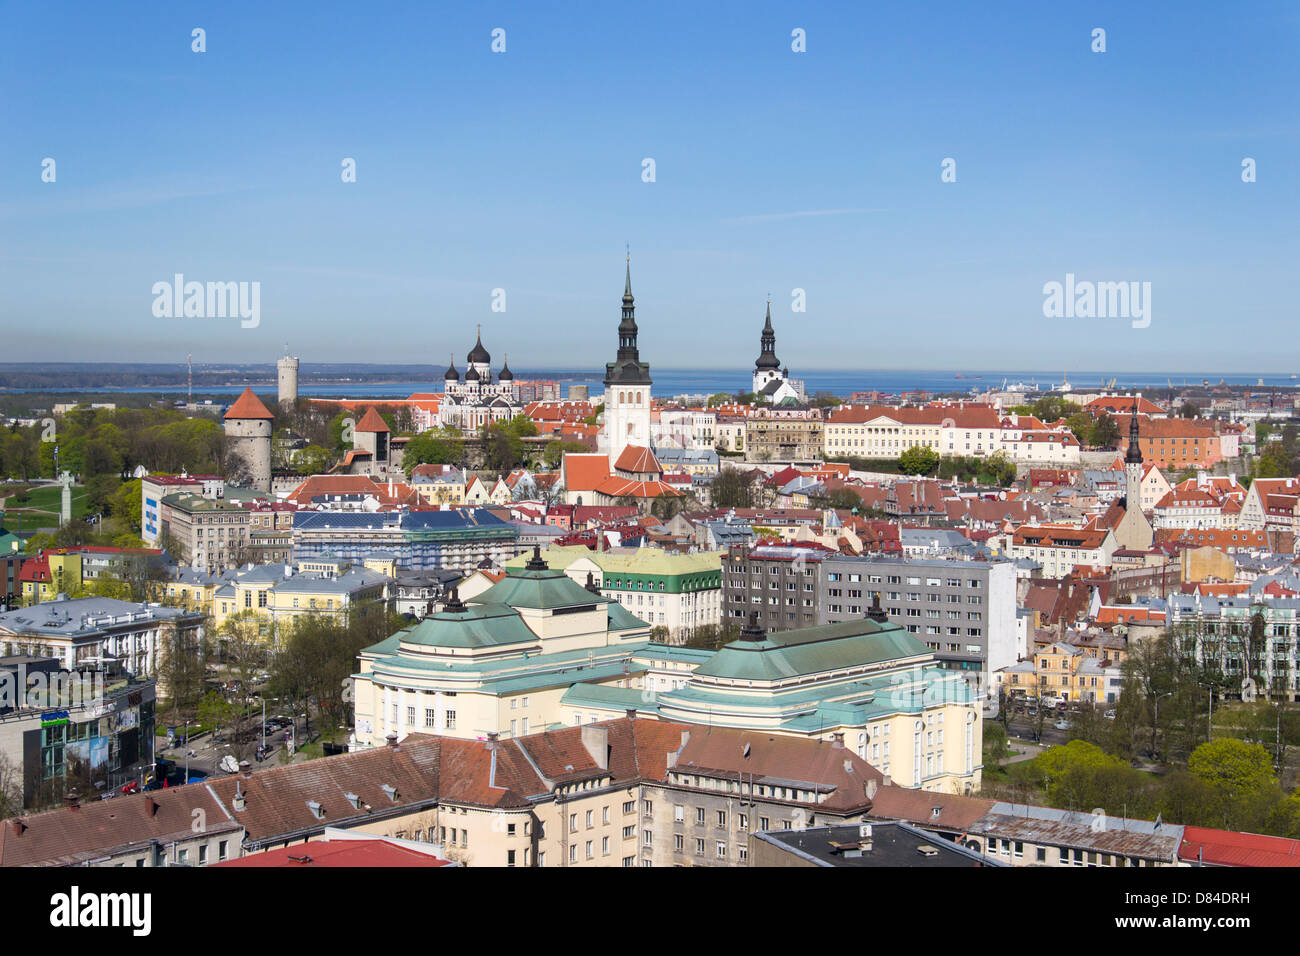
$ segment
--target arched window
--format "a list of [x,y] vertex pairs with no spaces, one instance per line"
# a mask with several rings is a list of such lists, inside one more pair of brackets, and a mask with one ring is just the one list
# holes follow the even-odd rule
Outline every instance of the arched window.
[[636,398],[635,400],[638,405],[641,403],[641,393],[638,391],[636,394]]
[[625,402],[625,393],[621,392],[619,394],[619,403],[622,404]]

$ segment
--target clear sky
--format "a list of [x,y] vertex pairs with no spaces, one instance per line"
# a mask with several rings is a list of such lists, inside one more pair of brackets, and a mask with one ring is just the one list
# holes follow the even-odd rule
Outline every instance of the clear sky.
[[[1286,3],[671,3],[8,3],[0,46],[0,360],[271,362],[286,343],[305,361],[462,363],[480,322],[489,351],[518,368],[597,366],[614,357],[625,242],[630,242],[643,358],[660,367],[752,366],[769,291],[780,357],[793,368],[991,368],[1257,372],[1300,372],[1297,336],[1300,158],[1300,7]],[[154,318],[152,285],[178,273],[188,280],[261,282],[261,325],[247,330],[230,318]],[[1123,319],[1044,319],[1044,282],[1078,279],[1151,282],[1151,325],[1139,330]],[[1258,182],[1242,183],[1242,158],[1256,160]],[[206,53],[191,52],[192,28],[206,29]],[[955,159],[957,182],[941,183],[941,161]],[[341,162],[356,159],[357,182],[341,182]],[[506,29],[506,53],[490,50],[495,27]],[[56,182],[41,182],[43,158],[56,160]],[[806,313],[791,312],[794,288],[806,290]],[[791,51],[793,29],[806,30],[806,53]],[[1106,29],[1106,53],[1091,51],[1095,27]],[[506,290],[506,312],[491,311],[494,288]],[[645,157],[655,160],[655,183],[641,181]]]

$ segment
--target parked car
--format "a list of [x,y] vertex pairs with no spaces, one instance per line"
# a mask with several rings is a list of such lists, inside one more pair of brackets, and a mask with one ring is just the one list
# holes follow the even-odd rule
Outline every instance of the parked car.
[[1070,725],[1067,720],[1063,719],[1056,721],[1054,725],[1055,729],[1064,731],[1069,729]]

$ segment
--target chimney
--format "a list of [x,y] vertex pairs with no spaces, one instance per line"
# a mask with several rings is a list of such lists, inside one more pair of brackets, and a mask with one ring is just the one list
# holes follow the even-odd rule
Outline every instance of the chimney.
[[156,816],[159,807],[158,803],[154,797],[151,796],[147,797],[144,805],[147,814],[151,817]]
[[239,768],[241,775],[245,778],[251,777],[251,766],[248,761],[244,760],[239,762]]
[[844,749],[844,732],[834,732],[831,736],[832,749],[840,750]]
[[890,774],[887,773],[883,775],[881,786],[888,787],[892,785],[892,778]]
[[631,721],[635,721],[637,712],[635,708],[627,708],[625,711],[626,720]]
[[390,732],[385,736],[387,746],[394,749],[398,749],[398,735],[394,732]]
[[65,794],[63,799],[66,808],[74,811],[80,808],[80,800],[76,790],[74,789]]
[[238,812],[245,810],[245,796],[241,789],[240,783],[237,780],[237,786],[236,793],[232,799],[232,809]]
[[581,741],[595,763],[603,770],[607,770],[609,765],[609,753],[608,728],[594,724],[584,724],[581,728]]
[[872,779],[865,784],[865,794],[868,801],[873,801],[878,789],[878,784],[876,780]]

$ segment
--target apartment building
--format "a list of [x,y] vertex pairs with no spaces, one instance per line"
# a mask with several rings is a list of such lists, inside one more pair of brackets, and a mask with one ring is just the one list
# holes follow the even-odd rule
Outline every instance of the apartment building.
[[192,567],[212,571],[242,565],[251,559],[250,544],[251,512],[238,504],[222,499],[206,498],[192,492],[179,492],[162,497],[159,510],[159,539],[175,549],[174,558]]
[[1021,526],[1008,537],[1007,554],[1013,560],[1028,560],[1041,565],[1043,577],[1054,578],[1064,577],[1077,566],[1110,567],[1112,556],[1118,547],[1113,529],[1099,530],[1083,529],[1070,526],[1042,524]]
[[430,511],[397,511],[374,513],[330,511],[300,513],[295,516],[293,560],[302,561],[325,554],[332,554],[360,562],[366,555],[379,551],[391,553],[399,566],[417,571],[427,571],[448,568],[469,572],[486,560],[500,566],[517,554],[518,528],[485,509],[456,508]]
[[756,611],[760,625],[773,628],[795,628],[860,620],[870,615],[877,594],[883,619],[902,628],[932,651],[940,667],[985,675],[1016,660],[1016,606],[1014,565],[1008,561],[980,562],[955,559],[891,558],[880,556],[847,556],[821,548],[765,545],[753,548],[732,547],[722,559],[724,617],[737,621]]
[[871,610],[873,595],[879,595],[879,605],[891,623],[899,625],[933,651],[940,666],[984,675],[1014,662],[1017,656],[1016,597],[1016,572],[1013,562],[834,556],[819,561],[818,615],[820,624],[859,619]]
[[746,462],[791,461],[814,461],[822,459],[824,446],[824,423],[812,408],[783,414],[778,410],[757,413],[746,419],[744,456]]

